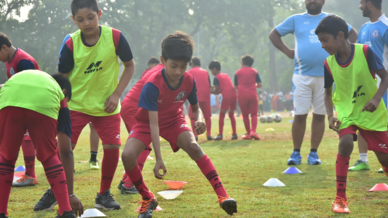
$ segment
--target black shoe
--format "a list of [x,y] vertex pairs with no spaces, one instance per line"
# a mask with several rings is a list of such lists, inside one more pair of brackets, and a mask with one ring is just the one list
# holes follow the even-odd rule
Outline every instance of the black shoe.
[[101,195],[100,196],[97,192],[97,196],[95,200],[95,207],[99,209],[113,210],[117,210],[121,208],[119,204],[113,199],[113,194],[112,196],[109,189],[108,189]]
[[218,135],[214,138],[214,140],[219,141],[219,140],[223,140],[223,135],[220,134]]
[[210,141],[214,140],[212,136],[208,135],[210,136],[207,136],[207,140]]
[[53,208],[57,203],[56,199],[53,192],[52,193],[51,189],[48,189],[41,199],[38,202],[35,206],[34,209],[34,211],[41,211],[48,210],[52,210]]
[[221,202],[220,203],[221,208],[228,214],[231,215],[233,215],[233,213],[237,213],[237,205],[236,201],[232,198],[229,197],[228,199],[224,200]]
[[139,213],[138,218],[152,218],[152,214],[153,212],[156,208],[158,204],[158,202],[156,198],[153,198],[149,200],[143,200],[142,203],[141,208]]
[[0,218],[9,218],[4,214],[6,213],[0,213]]
[[123,184],[124,184],[122,180],[120,180],[120,182],[117,188],[121,191],[121,188]]
[[195,136],[195,139],[198,143],[198,136]]
[[76,218],[76,216],[73,211],[65,211],[61,216],[57,210],[57,214],[56,218]]
[[238,135],[237,134],[233,134],[232,136],[232,140],[237,140],[238,139]]
[[126,188],[124,184],[121,186],[120,192],[121,190],[121,194],[137,194],[139,193],[135,187],[133,186],[129,187],[131,188]]

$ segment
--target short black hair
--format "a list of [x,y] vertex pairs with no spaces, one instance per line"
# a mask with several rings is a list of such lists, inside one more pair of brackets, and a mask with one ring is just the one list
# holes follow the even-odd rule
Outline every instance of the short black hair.
[[219,61],[214,60],[210,62],[209,67],[210,71],[212,69],[217,69],[215,70],[221,71],[221,65]]
[[252,67],[252,66],[254,62],[254,58],[250,55],[244,55],[241,60],[244,65],[247,66]]
[[65,97],[66,98],[67,96],[70,102],[72,95],[72,87],[70,82],[68,78],[65,76],[59,73],[55,73],[57,74],[53,74],[52,76],[56,81],[58,83],[62,90],[64,89],[66,90]]
[[1,51],[1,47],[4,45],[6,45],[8,48],[12,46],[12,42],[8,37],[7,35],[1,32],[0,33],[0,49]]
[[376,8],[381,10],[382,8],[382,0],[365,0],[366,4],[367,2],[371,2],[374,6]]
[[155,57],[151,57],[148,62],[148,65],[153,64],[159,64],[160,63],[159,59]]
[[98,3],[97,0],[72,0],[71,5],[71,11],[73,16],[81,9],[86,8],[90,9],[98,13],[99,11]]
[[194,42],[191,36],[190,35],[180,31],[176,31],[175,33],[169,35],[164,39],[163,40],[161,45],[162,55],[165,61],[169,59],[183,61],[187,62],[187,63],[191,61],[193,53],[194,47]]
[[192,61],[193,66],[199,66],[200,67],[201,66],[201,62],[200,58],[196,57],[194,57],[193,56]]
[[346,22],[342,17],[335,15],[329,15],[321,21],[315,31],[316,36],[317,35],[321,33],[327,33],[333,35],[334,39],[335,38],[339,35],[337,34],[342,31],[344,34],[345,39],[348,39],[348,26]]

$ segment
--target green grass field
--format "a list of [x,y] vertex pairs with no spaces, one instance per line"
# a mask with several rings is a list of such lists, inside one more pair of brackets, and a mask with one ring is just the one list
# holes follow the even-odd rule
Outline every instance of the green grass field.
[[[288,168],[286,163],[292,151],[291,129],[288,114],[284,114],[282,123],[264,124],[259,124],[258,133],[262,136],[262,141],[235,141],[225,140],[221,142],[207,142],[202,135],[199,142],[206,154],[210,157],[216,168],[229,195],[238,201],[238,212],[234,217],[346,217],[331,212],[331,203],[336,194],[335,171],[335,165],[338,143],[337,135],[327,128],[319,153],[323,165],[317,166],[308,166],[306,162],[310,146],[310,128],[308,127],[302,151],[303,163],[298,167],[304,174],[288,175],[281,173]],[[152,170],[156,161],[152,160],[147,160],[143,173],[146,182],[151,191],[157,195],[160,206],[165,210],[154,213],[154,217],[228,217],[216,202],[217,198],[212,188],[195,163],[182,150],[174,154],[166,142],[162,143],[162,153],[168,172],[165,179],[189,182],[183,187],[184,193],[175,200],[165,200],[155,192],[169,189],[163,182],[154,178]],[[387,193],[376,193],[367,191],[377,183],[384,183],[388,180],[385,175],[376,173],[380,167],[374,155],[370,152],[369,160],[372,169],[368,172],[350,172],[348,178],[348,195],[349,207],[352,212],[348,217],[388,217],[388,197]],[[83,131],[74,153],[76,166],[75,183],[75,192],[83,203],[85,209],[94,207],[94,199],[99,189],[100,177],[100,171],[90,171],[88,167],[88,161],[90,157],[89,138],[89,127]],[[55,217],[55,211],[34,213],[32,208],[49,186],[42,167],[38,161],[36,169],[39,180],[39,186],[24,188],[12,188],[9,204],[9,218],[37,217]],[[114,195],[115,200],[121,204],[122,210],[104,212],[109,217],[137,217],[135,210],[139,205],[135,203],[141,200],[140,195],[121,195],[117,187],[124,169],[120,160],[112,186],[111,191]],[[262,186],[269,178],[277,178],[284,183],[287,187],[271,188]],[[245,133],[242,120],[237,118],[239,136]],[[213,137],[218,131],[218,120],[214,118],[212,130]],[[354,150],[350,165],[354,164],[358,158],[358,149]],[[225,120],[225,135],[231,130],[229,120]],[[127,133],[122,125],[122,144],[126,141]],[[102,160],[102,150],[101,145],[97,159]],[[269,127],[274,128],[276,132],[264,132]],[[17,166],[24,165],[21,157],[17,162]]]

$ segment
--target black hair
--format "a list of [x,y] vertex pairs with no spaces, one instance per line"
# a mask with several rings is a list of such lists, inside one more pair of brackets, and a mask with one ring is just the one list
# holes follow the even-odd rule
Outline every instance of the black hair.
[[252,56],[248,55],[244,55],[241,60],[244,65],[247,66],[252,67],[252,66],[254,62],[254,58]]
[[366,4],[367,2],[371,2],[374,6],[376,8],[380,10],[382,9],[382,0],[365,0]]
[[159,64],[160,63],[159,59],[155,57],[151,57],[148,62],[148,65],[153,64]]
[[12,46],[12,42],[8,37],[7,35],[1,32],[0,33],[0,49],[1,51],[1,47],[4,45],[6,45],[8,48]]
[[55,73],[57,74],[53,74],[52,77],[54,78],[61,88],[63,91],[64,89],[66,90],[65,97],[69,97],[68,98],[70,102],[72,94],[72,89],[71,84],[68,78],[65,76],[59,73]]
[[210,62],[209,67],[210,71],[212,69],[216,69],[217,71],[221,71],[221,65],[219,61],[214,60]]
[[81,9],[86,8],[90,9],[96,12],[97,14],[99,11],[99,9],[97,0],[72,0],[71,5],[71,11],[73,16]]
[[176,31],[175,33],[169,35],[164,39],[163,40],[161,45],[162,55],[165,61],[169,59],[183,61],[187,62],[187,63],[191,61],[193,53],[194,47],[194,42],[192,38],[189,34],[184,33],[180,31]]
[[335,38],[339,35],[337,34],[342,31],[344,34],[345,39],[348,39],[348,26],[346,22],[342,17],[335,15],[329,15],[321,21],[315,31],[316,36],[317,35],[320,33],[327,33],[333,35],[334,39]]
[[193,57],[192,60],[192,65],[195,66],[199,66],[200,67],[201,66],[201,62],[200,58],[196,57]]

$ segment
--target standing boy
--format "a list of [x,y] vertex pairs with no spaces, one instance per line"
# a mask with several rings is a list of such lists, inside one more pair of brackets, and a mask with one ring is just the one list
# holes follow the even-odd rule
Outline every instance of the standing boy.
[[[237,212],[237,202],[228,196],[214,167],[211,161],[203,152],[200,146],[196,143],[194,134],[186,123],[181,108],[187,98],[191,105],[193,116],[198,119],[200,111],[196,94],[196,89],[195,82],[191,74],[185,73],[188,64],[191,60],[193,52],[193,42],[190,36],[181,32],[175,32],[164,39],[162,43],[162,55],[161,60],[165,68],[151,75],[144,86],[140,97],[139,104],[140,109],[137,113],[136,118],[138,122],[133,128],[133,132],[130,136],[123,151],[122,158],[126,172],[143,198],[141,209],[138,218],[145,218],[152,217],[152,212],[156,208],[158,203],[155,196],[150,192],[145,184],[140,170],[136,164],[136,160],[141,152],[150,147],[151,140],[155,151],[156,163],[154,170],[155,177],[161,180],[166,173],[166,169],[161,156],[159,136],[165,138],[170,144],[175,153],[181,148],[196,162],[198,166],[209,181],[217,194],[220,205],[229,215]],[[202,134],[206,129],[205,124],[197,121],[195,130],[197,134]],[[164,170],[163,174],[159,174],[159,170]]]
[[214,85],[211,90],[211,93],[217,95],[222,94],[222,101],[220,110],[219,115],[219,134],[215,138],[215,140],[223,140],[223,131],[225,115],[229,109],[229,117],[231,121],[232,129],[233,133],[232,136],[232,140],[237,140],[238,138],[236,130],[236,120],[234,114],[235,109],[236,111],[237,98],[236,91],[230,78],[227,74],[221,72],[221,66],[220,62],[216,61],[212,61],[209,65],[209,69],[214,76],[215,76],[214,81]]
[[[253,57],[249,55],[242,56],[241,62],[242,68],[236,72],[234,81],[236,89],[238,90],[238,100],[241,110],[243,118],[245,128],[247,132],[242,138],[245,139],[251,139],[260,140],[260,138],[256,131],[258,119],[257,115],[258,113],[258,101],[257,88],[260,88],[262,85],[260,77],[257,71],[252,68],[254,61]],[[250,124],[249,115],[251,116],[251,122]]]
[[[339,133],[339,151],[337,156],[336,167],[337,196],[335,200],[332,204],[332,210],[336,213],[350,213],[348,206],[346,195],[346,185],[350,156],[353,149],[353,141],[357,140],[357,129],[367,142],[369,150],[373,150],[387,175],[388,171],[388,137],[386,133],[387,129],[387,112],[382,97],[387,89],[388,85],[388,74],[381,62],[380,58],[375,54],[369,46],[361,44],[353,44],[349,43],[348,38],[347,24],[342,18],[335,15],[330,15],[322,20],[318,26],[316,32],[323,47],[330,55],[325,62],[325,103],[329,121],[330,128]],[[379,89],[376,85],[376,77],[376,73],[382,80]],[[333,116],[333,105],[336,108],[338,119]],[[332,94],[333,86],[334,81],[335,83],[334,94]]]

